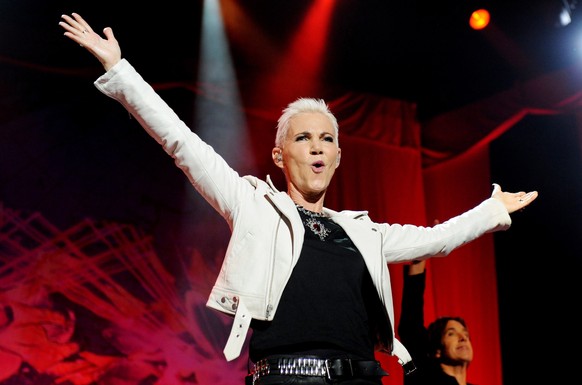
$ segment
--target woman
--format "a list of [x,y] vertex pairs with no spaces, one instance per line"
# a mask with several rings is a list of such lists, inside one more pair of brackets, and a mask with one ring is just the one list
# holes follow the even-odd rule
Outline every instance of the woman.
[[266,182],[255,177],[240,177],[218,154],[187,127],[121,55],[121,49],[110,27],[103,30],[104,38],[97,34],[79,14],[62,15],[60,24],[65,30],[65,36],[84,47],[100,61],[106,72],[94,82],[102,93],[121,103],[176,162],[196,189],[229,224],[232,234],[222,268],[207,302],[209,307],[233,316],[233,327],[224,351],[227,361],[238,357],[249,329],[253,330],[248,356],[255,363],[246,381],[255,385],[278,384],[307,384],[380,385],[382,376],[387,375],[373,358],[376,347],[397,356],[403,365],[410,361],[410,355],[394,336],[393,306],[387,263],[402,262],[448,254],[455,248],[487,232],[507,229],[512,221],[508,213],[524,208],[537,197],[537,192],[506,193],[496,186],[491,197],[473,209],[433,228],[372,222],[365,212],[344,211],[338,212],[323,207],[326,191],[340,161],[341,151],[338,144],[338,124],[325,102],[313,99],[299,99],[290,104],[280,117],[272,159],[286,176],[287,192],[278,191],[267,176]]

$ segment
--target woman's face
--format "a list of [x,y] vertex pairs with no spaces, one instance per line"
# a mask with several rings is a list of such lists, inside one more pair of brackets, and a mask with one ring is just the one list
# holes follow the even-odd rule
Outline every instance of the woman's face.
[[[326,190],[339,164],[341,150],[338,146],[333,125],[326,116],[320,113],[302,113],[293,117],[290,122],[290,126],[282,149],[278,148],[273,148],[273,158],[277,166],[282,168],[285,174],[290,194],[299,193],[307,199],[320,197]],[[281,154],[281,161],[277,160]]]

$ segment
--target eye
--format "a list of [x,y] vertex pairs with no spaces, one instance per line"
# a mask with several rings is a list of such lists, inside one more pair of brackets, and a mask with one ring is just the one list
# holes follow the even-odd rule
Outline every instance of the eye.
[[308,140],[308,139],[307,135],[301,134],[296,137],[295,141],[301,141]]
[[324,141],[331,142],[333,143],[334,142],[334,138],[331,136],[326,136],[324,139]]

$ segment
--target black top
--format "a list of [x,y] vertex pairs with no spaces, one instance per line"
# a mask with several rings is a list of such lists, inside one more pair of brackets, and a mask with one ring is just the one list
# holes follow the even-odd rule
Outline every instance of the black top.
[[408,350],[417,368],[416,371],[404,376],[404,385],[459,385],[455,378],[445,373],[437,362],[429,358],[428,339],[427,330],[424,325],[424,295],[426,275],[425,272],[415,275],[407,275],[407,265],[404,270],[404,281],[401,314],[398,326],[398,333],[401,341]]
[[250,359],[254,362],[269,355],[280,354],[315,354],[321,356],[345,357],[370,360],[374,359],[374,327],[370,319],[377,319],[372,310],[383,309],[362,257],[343,229],[328,218],[299,207],[299,212],[306,228],[304,243],[299,259],[285,288],[278,308],[272,322],[252,320],[253,333],[250,342]]

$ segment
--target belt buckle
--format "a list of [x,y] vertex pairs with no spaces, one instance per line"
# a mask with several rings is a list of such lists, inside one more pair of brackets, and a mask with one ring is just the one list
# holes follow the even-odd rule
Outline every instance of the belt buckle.
[[329,359],[325,359],[324,363],[325,363],[326,376],[328,380],[332,380],[330,369],[330,361]]
[[348,358],[347,360],[349,364],[350,372],[350,377],[354,378],[354,372],[352,363],[352,359],[350,359]]
[[[344,361],[347,361],[350,370],[349,377],[354,377],[354,371],[352,363],[352,359],[347,358],[349,359],[338,359],[342,366],[342,374],[337,376],[338,377],[346,377],[348,376],[344,373],[344,364],[343,366]],[[331,359],[327,359],[323,362],[325,362],[325,366],[326,374],[327,379],[331,381],[333,379],[331,373],[332,375],[331,369],[330,371],[331,366],[330,362],[332,361]]]

